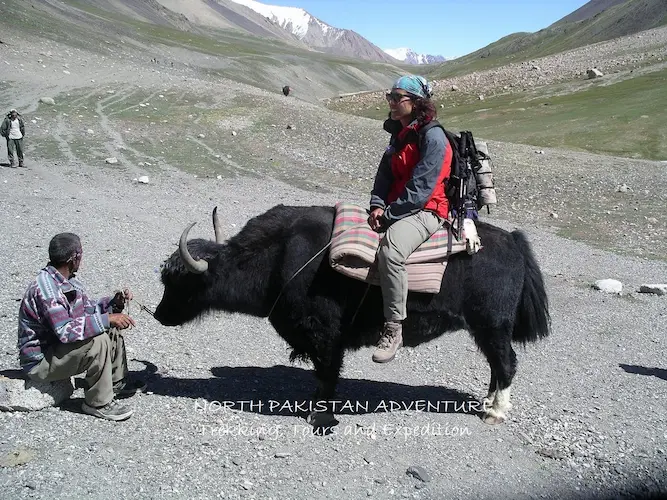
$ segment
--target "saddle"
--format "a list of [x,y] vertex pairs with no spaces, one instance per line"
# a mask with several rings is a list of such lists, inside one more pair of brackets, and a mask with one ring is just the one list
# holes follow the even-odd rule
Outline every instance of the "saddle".
[[[365,209],[356,205],[347,203],[338,203],[335,207],[335,218],[329,255],[329,264],[335,270],[349,277],[379,286],[380,282],[376,259],[377,252],[382,235],[372,230],[367,223],[368,215]],[[448,258],[452,254],[466,251],[466,240],[457,241],[452,234],[450,221],[446,221],[443,226],[409,256],[406,262],[406,268],[408,272],[408,289],[412,291],[435,294],[439,293]]]

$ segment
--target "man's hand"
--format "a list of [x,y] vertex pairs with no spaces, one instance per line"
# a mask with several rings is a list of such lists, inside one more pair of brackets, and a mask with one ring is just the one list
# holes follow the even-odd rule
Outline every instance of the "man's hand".
[[382,218],[384,213],[384,209],[380,208],[376,208],[371,211],[368,219],[368,223],[372,230],[376,232],[380,232],[383,227]]
[[113,313],[109,315],[109,320],[110,326],[122,330],[136,326],[134,320],[129,316],[125,314],[119,313]]
[[123,296],[126,301],[130,301],[133,300],[133,294],[129,288],[124,288],[123,291]]

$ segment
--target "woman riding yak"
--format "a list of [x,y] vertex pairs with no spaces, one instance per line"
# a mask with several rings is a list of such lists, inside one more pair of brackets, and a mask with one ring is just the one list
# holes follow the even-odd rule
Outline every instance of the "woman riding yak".
[[408,275],[404,263],[413,252],[442,226],[449,213],[449,206],[445,191],[445,185],[450,175],[453,152],[441,126],[432,126],[426,131],[422,141],[418,141],[418,131],[437,118],[436,109],[431,99],[432,89],[427,80],[420,76],[408,75],[399,78],[386,96],[390,110],[389,117],[384,124],[384,129],[391,134],[390,143],[383,156],[378,169],[371,194],[369,224],[375,232],[385,232],[378,251],[378,263],[384,308],[385,321],[381,337],[372,358],[374,362],[383,363],[393,360],[397,351],[402,345],[402,322],[407,317],[406,306],[408,291]]

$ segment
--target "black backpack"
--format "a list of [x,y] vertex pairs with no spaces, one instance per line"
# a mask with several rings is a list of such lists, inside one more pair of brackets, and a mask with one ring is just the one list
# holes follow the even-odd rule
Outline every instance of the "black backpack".
[[455,218],[478,218],[478,210],[485,206],[490,214],[489,205],[496,203],[489,155],[477,148],[471,131],[462,131],[457,135],[447,130],[437,120],[433,120],[418,130],[418,144],[420,148],[427,131],[434,127],[440,127],[444,132],[451,145],[453,153],[450,178],[447,183],[445,193],[449,201],[451,209]]

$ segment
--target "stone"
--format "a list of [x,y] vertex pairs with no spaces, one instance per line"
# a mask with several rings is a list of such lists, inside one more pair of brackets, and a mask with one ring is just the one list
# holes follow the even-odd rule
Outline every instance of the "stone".
[[136,180],[140,183],[145,184],[149,184],[149,177],[147,176],[141,176]]
[[458,91],[459,89],[460,88],[456,85],[452,85],[451,87],[451,91]]
[[21,370],[5,370],[0,373],[0,411],[35,411],[60,404],[72,395],[74,388],[70,378],[53,382],[38,382],[27,379]]
[[430,474],[421,466],[411,466],[406,470],[406,474],[415,478],[423,482],[430,482],[431,478]]
[[53,98],[49,97],[43,97],[39,99],[39,102],[42,103],[50,105],[55,105],[55,102]]
[[592,79],[599,78],[603,76],[604,76],[602,72],[596,68],[592,68],[587,70],[587,75],[588,79]]
[[87,132],[87,134],[92,135],[94,135],[94,130],[92,129],[88,129]]
[[667,284],[642,284],[639,289],[639,292],[642,293],[654,294],[660,296],[667,295]]
[[109,157],[111,158],[106,158],[105,161],[108,164],[116,164],[118,163],[118,159],[115,157]]
[[625,184],[623,184],[619,186],[618,185],[616,191],[622,193],[626,193],[630,191],[630,187]]
[[[27,449],[20,448],[13,451],[4,456],[0,457],[0,467],[18,467],[26,464],[35,458],[35,452]],[[35,487],[31,487],[27,484],[25,485],[31,489],[35,489]]]
[[594,288],[603,292],[613,294],[621,294],[623,286],[621,282],[613,279],[602,279],[595,282],[593,286]]

